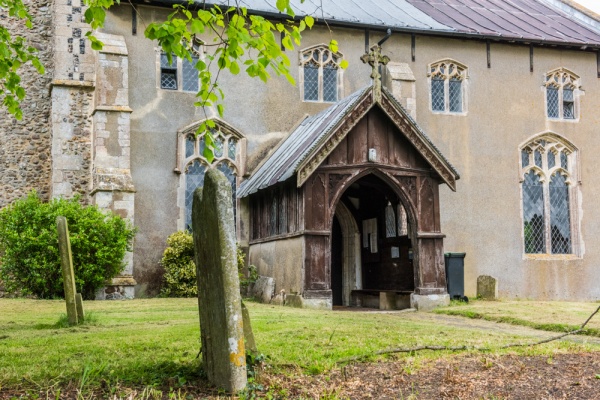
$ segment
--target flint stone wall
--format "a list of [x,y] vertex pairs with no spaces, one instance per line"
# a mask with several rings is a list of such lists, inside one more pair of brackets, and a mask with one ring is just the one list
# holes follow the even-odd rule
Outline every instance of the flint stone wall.
[[28,29],[23,22],[8,18],[6,14],[0,15],[0,24],[8,27],[14,36],[22,36],[27,39],[27,43],[38,50],[38,57],[47,70],[42,76],[29,64],[22,67],[19,73],[22,85],[27,89],[26,98],[22,101],[23,119],[19,122],[2,107],[0,109],[0,172],[0,208],[19,198],[23,197],[34,187],[45,200],[51,196],[52,163],[51,156],[51,133],[50,120],[51,106],[49,89],[54,70],[53,59],[53,34],[51,1],[45,0],[37,1],[25,0],[34,19],[32,29]]

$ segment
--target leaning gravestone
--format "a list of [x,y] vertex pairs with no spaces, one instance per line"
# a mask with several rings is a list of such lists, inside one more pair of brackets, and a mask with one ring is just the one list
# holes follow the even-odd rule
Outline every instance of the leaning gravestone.
[[68,321],[70,325],[78,325],[78,317],[76,297],[75,279],[74,274],[70,241],[67,222],[66,218],[62,216],[58,216],[56,220],[57,224],[58,239],[63,279],[64,290],[66,305]]
[[498,298],[498,294],[497,279],[491,276],[482,275],[477,278],[477,296],[482,299],[487,300],[495,300]]
[[240,290],[236,254],[236,246],[231,186],[224,174],[215,169],[211,169],[205,174],[204,187],[196,190],[194,194],[192,214],[192,223],[197,271],[198,293],[203,365],[209,381],[231,393],[237,392],[245,388],[247,383],[246,360]]
[[273,277],[259,276],[254,284],[253,289],[253,297],[263,303],[269,304],[274,295],[275,283]]

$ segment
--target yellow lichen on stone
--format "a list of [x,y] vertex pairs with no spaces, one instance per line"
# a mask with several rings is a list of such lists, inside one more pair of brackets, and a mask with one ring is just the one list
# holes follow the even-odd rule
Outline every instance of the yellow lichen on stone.
[[231,352],[230,355],[230,361],[233,365],[237,367],[241,367],[245,365],[245,352],[244,339],[242,338],[238,340],[237,348],[237,352]]

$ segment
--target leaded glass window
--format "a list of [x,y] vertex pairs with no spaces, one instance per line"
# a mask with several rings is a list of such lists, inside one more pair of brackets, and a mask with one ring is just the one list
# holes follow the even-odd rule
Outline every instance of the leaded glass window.
[[431,86],[432,96],[432,110],[437,111],[445,111],[445,85],[444,80],[438,77],[434,77],[431,82],[432,88]]
[[303,101],[328,102],[337,102],[340,83],[341,68],[339,66],[343,56],[339,53],[332,53],[325,44],[320,46],[303,51],[300,55],[300,62],[303,79]]
[[546,91],[546,105],[548,118],[570,120],[577,118],[577,97],[579,90],[579,77],[563,68],[561,68],[551,72],[546,75],[545,85]]
[[449,80],[449,94],[450,108],[450,112],[462,112],[462,81],[454,77]]
[[554,153],[555,152],[550,151],[549,153],[548,151],[548,169],[551,169],[555,167],[556,163],[556,157]]
[[[523,176],[522,185],[524,248],[525,254],[573,254],[573,233],[570,200],[573,180],[568,170],[569,159],[575,156],[575,150],[569,143],[553,134],[548,134],[543,137],[534,140],[521,149],[522,160],[521,164]],[[525,161],[523,154],[534,153],[534,166]]]
[[172,55],[171,62],[169,62],[167,54],[161,53],[160,59],[161,69],[160,82],[161,80],[161,88],[171,90],[177,90],[177,57],[173,56]]
[[[184,211],[184,223],[185,229],[191,230],[191,217],[193,194],[196,188],[203,186],[205,173],[211,164],[204,156],[205,142],[205,134],[197,135],[194,129],[190,129],[183,137],[181,144],[181,152],[183,156],[183,180],[185,188]],[[211,132],[215,145],[213,151],[214,158],[211,163],[220,171],[223,172],[231,184],[232,192],[232,199],[234,207],[234,216],[236,212],[235,206],[236,202],[236,191],[237,185],[236,180],[237,172],[236,161],[237,149],[239,142],[239,136],[229,129],[216,127],[218,128]]]
[[561,168],[568,170],[568,157],[565,151],[561,151],[560,156],[561,164]]
[[542,155],[540,151],[539,150],[535,150],[534,155],[535,164],[536,166],[541,168],[543,166],[542,159]]
[[199,81],[198,72],[195,67],[199,61],[202,48],[202,44],[199,40],[194,40],[192,45],[189,49],[191,59],[177,57],[173,55],[169,64],[167,53],[160,53],[160,88],[170,90],[177,90],[197,93],[199,89]]
[[193,56],[191,61],[186,59],[182,60],[182,86],[184,91],[198,92],[199,86],[198,70],[196,70],[195,65],[199,60],[199,56]]
[[390,202],[385,209],[385,218],[386,234],[386,238],[396,237],[397,232],[396,231],[397,225],[396,216],[394,210]]
[[459,113],[464,113],[464,87],[467,76],[467,72],[466,67],[452,60],[444,60],[430,65],[429,70],[431,89],[431,105],[432,111],[440,112]]
[[307,64],[304,68],[304,101],[319,101],[319,69],[317,65]]
[[563,91],[563,118],[568,119],[575,119],[574,108],[574,93],[573,89],[568,89],[564,88]]
[[569,197],[568,187],[565,176],[559,173],[555,173],[550,180],[549,189],[550,200],[551,246],[553,254],[571,254],[571,233]]
[[540,178],[533,170],[525,175],[523,183],[523,204],[524,228],[525,252],[529,254],[536,253],[545,253],[544,205],[543,187]]
[[526,167],[529,166],[530,162],[530,156],[528,151],[524,150],[522,150],[521,153],[522,167]]

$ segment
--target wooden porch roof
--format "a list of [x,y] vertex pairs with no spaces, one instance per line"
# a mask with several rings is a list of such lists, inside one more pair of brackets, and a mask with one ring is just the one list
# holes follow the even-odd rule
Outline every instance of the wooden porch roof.
[[262,163],[249,179],[243,182],[238,190],[237,197],[242,198],[258,191],[287,180],[296,174],[298,188],[302,185],[352,128],[375,105],[380,107],[452,190],[456,189],[455,181],[459,179],[459,174],[418,125],[388,90],[383,88],[380,98],[376,98],[372,84],[356,92],[321,112],[305,119],[299,126],[286,137],[264,163]]

